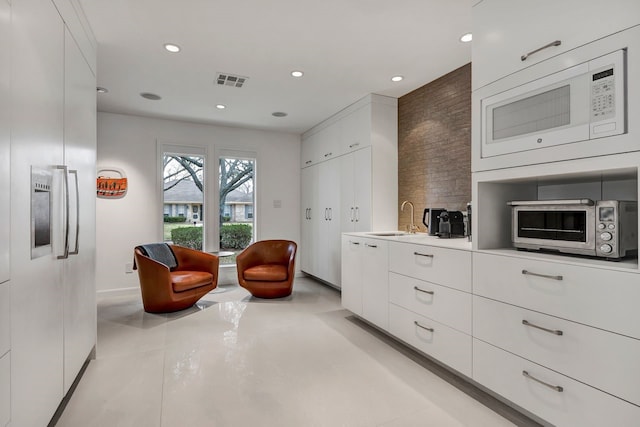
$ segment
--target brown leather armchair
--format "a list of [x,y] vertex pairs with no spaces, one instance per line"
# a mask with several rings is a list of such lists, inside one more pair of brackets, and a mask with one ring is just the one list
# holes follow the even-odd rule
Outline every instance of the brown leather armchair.
[[196,250],[179,246],[162,243],[137,246],[134,250],[134,269],[138,270],[144,310],[151,313],[173,312],[190,307],[206,294],[217,287],[219,260],[217,256]]
[[237,272],[239,284],[250,292],[253,296],[261,298],[278,298],[290,295],[292,291],[295,272],[295,258],[297,247],[296,242],[285,240],[264,240],[253,243],[236,257]]

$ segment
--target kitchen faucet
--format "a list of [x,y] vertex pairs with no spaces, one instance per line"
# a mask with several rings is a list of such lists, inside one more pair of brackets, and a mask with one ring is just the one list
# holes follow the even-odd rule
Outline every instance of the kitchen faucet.
[[407,200],[406,200],[402,203],[401,207],[401,211],[404,211],[404,207],[408,204],[409,205],[411,209],[410,214],[410,225],[409,223],[408,229],[409,233],[416,233],[417,230],[418,232],[418,227],[414,225],[414,207],[413,203]]

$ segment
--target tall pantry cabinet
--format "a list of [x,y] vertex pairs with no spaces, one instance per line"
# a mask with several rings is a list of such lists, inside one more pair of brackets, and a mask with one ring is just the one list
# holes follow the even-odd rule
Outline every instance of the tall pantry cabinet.
[[301,270],[336,287],[341,288],[341,234],[345,232],[396,229],[398,207],[393,201],[397,201],[397,99],[372,94],[351,105],[303,134],[301,163],[302,167],[302,239],[300,247],[300,258]]
[[[95,71],[95,42],[77,0],[11,0],[11,83],[10,87],[11,113],[10,127],[11,135],[11,236],[10,241],[11,277],[8,283],[10,291],[10,426],[40,426],[48,423],[94,349],[96,339],[95,263],[96,86]],[[51,174],[50,209],[51,251],[40,256],[32,256],[32,168],[48,170]]]

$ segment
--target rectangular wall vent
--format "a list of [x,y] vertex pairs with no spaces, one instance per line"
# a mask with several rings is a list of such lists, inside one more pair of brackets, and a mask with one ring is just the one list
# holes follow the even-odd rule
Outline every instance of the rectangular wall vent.
[[217,74],[216,81],[218,85],[221,85],[235,87],[241,87],[245,84],[248,79],[248,77],[241,76],[227,73],[218,72]]

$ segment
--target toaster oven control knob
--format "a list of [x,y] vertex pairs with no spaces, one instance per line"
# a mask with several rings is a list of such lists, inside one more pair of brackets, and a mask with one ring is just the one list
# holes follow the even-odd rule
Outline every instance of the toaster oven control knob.
[[600,251],[605,254],[610,253],[611,253],[613,249],[611,245],[607,244],[604,244],[600,246]]
[[603,223],[599,223],[598,225],[598,229],[602,230],[606,228],[606,225]]
[[611,233],[607,232],[602,232],[600,236],[601,240],[606,241],[610,241],[612,238],[613,237]]

